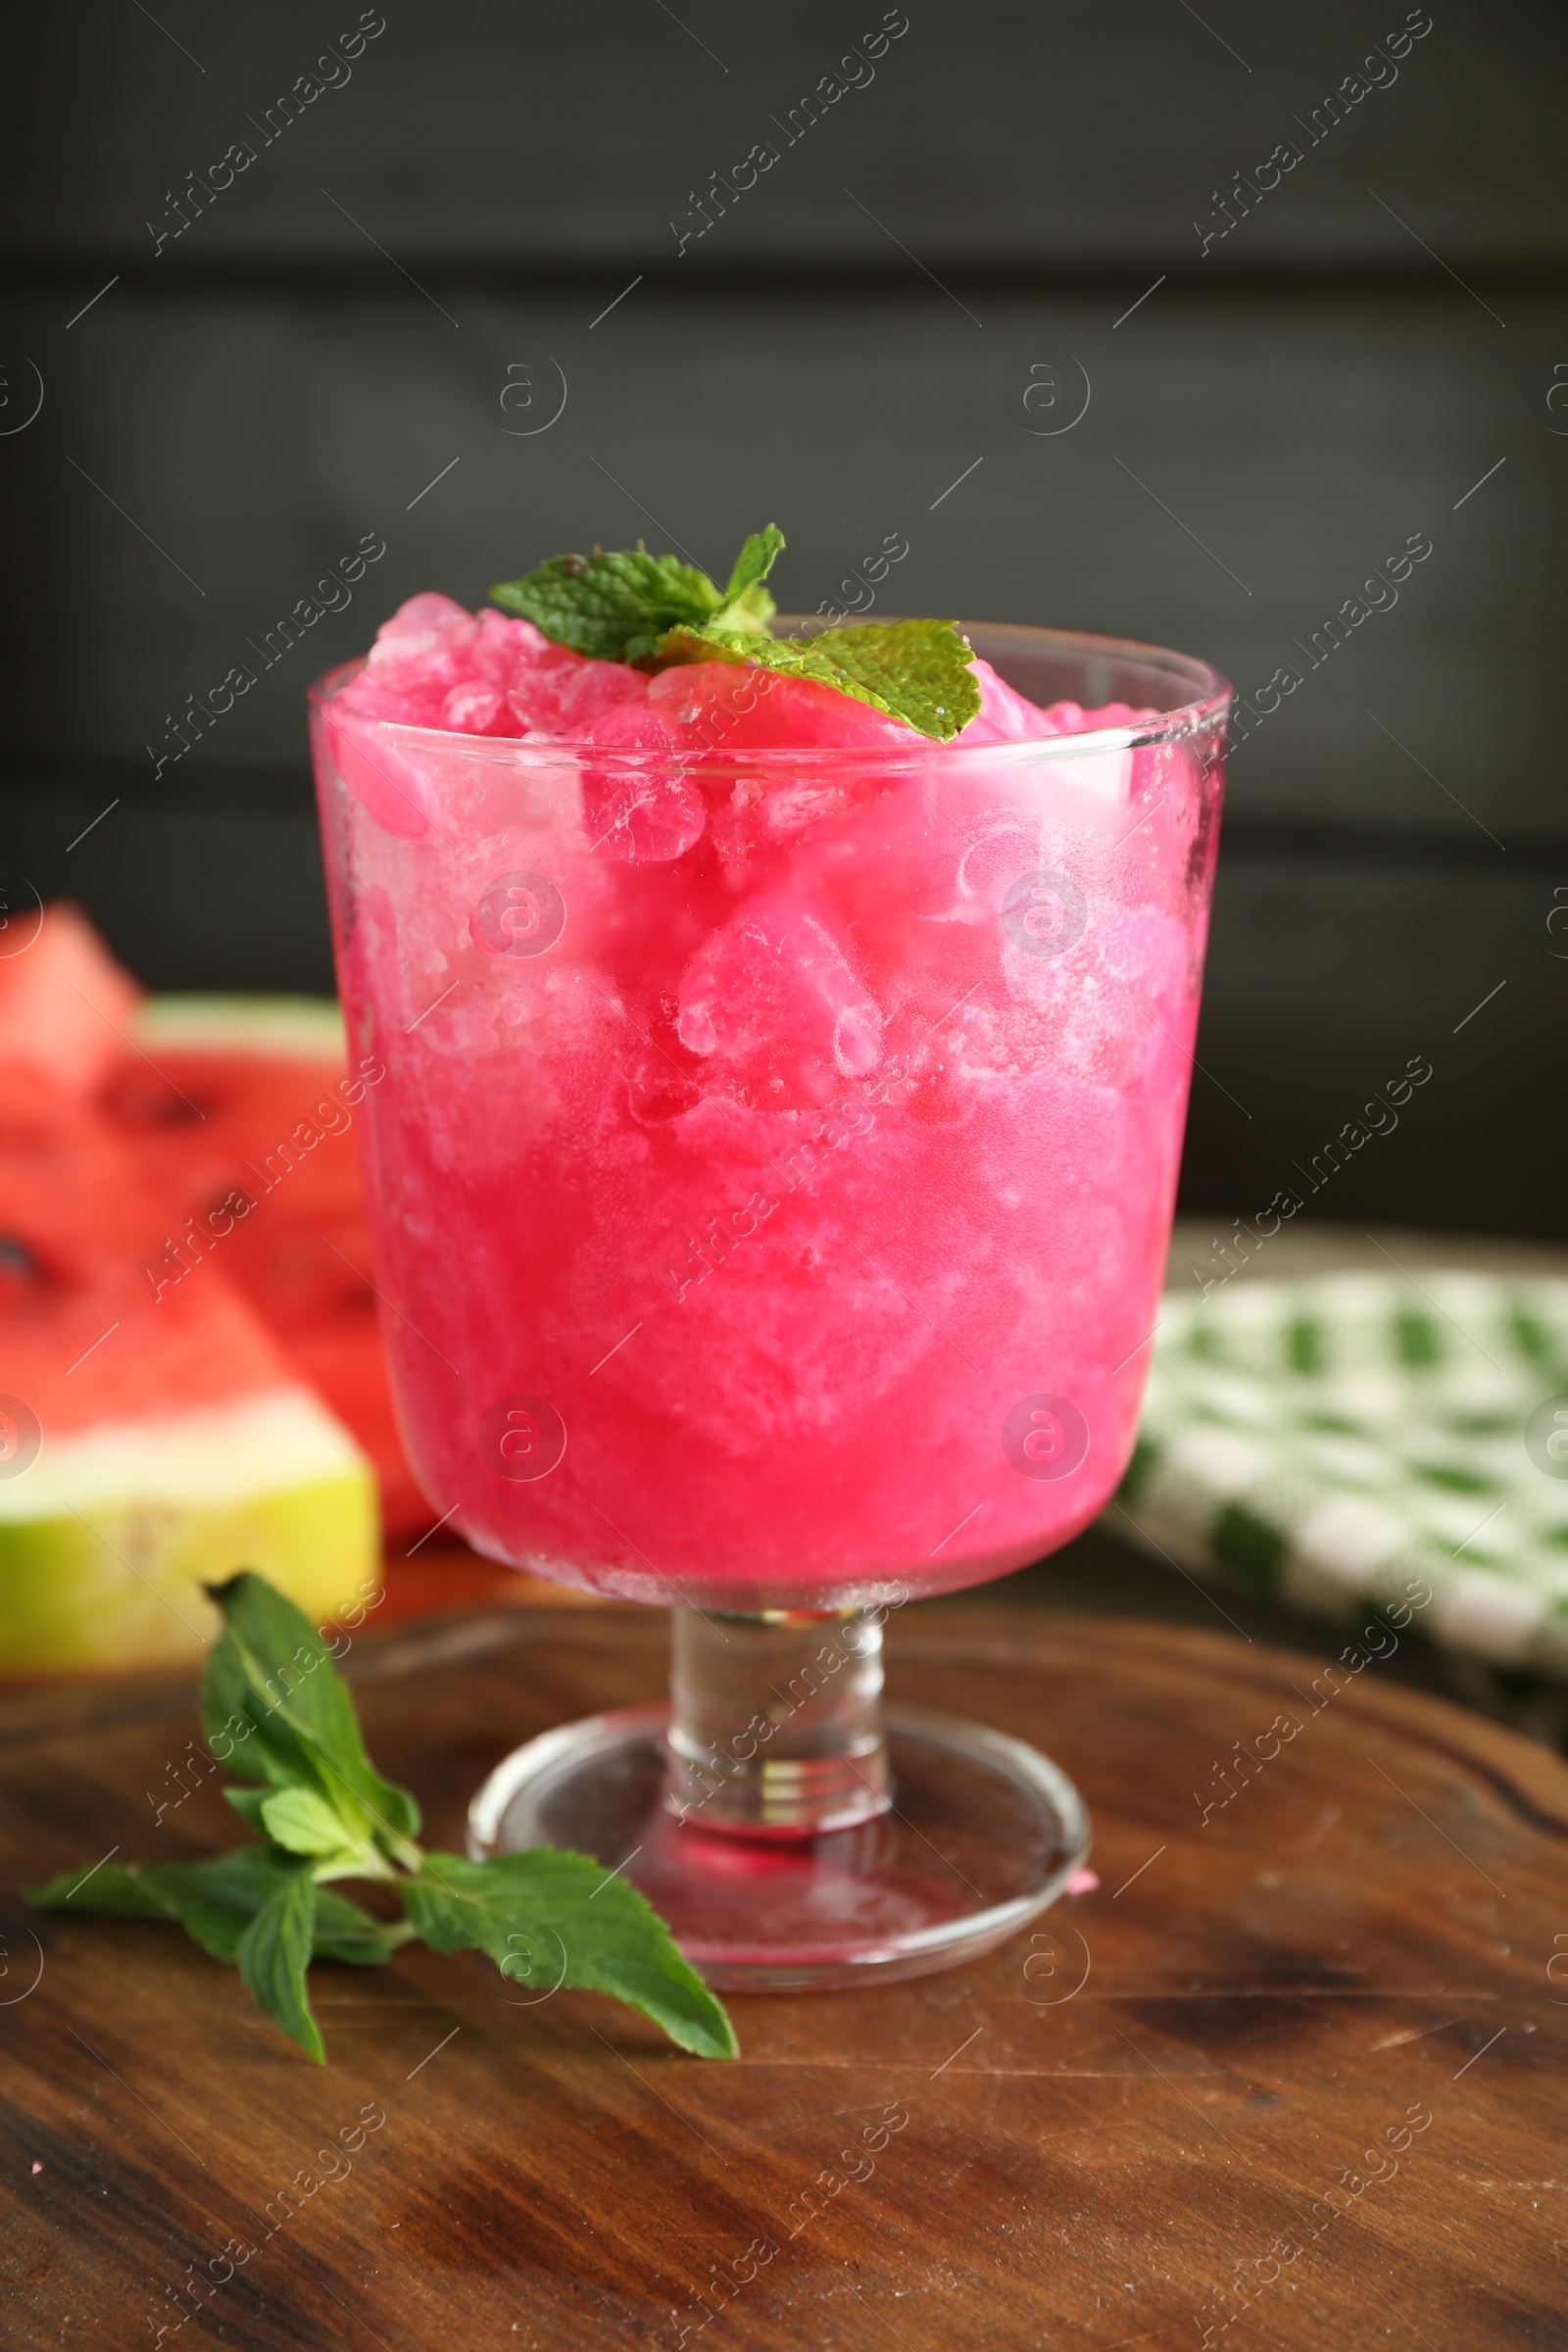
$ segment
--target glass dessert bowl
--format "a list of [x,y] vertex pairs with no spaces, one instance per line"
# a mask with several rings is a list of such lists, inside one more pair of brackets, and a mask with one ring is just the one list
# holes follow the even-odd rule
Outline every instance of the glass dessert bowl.
[[352,663],[313,691],[313,731],[340,985],[353,1049],[386,1064],[360,1125],[393,1376],[408,1451],[433,1507],[483,1553],[563,1583],[673,1610],[672,1701],[555,1730],[505,1760],[473,1802],[469,1845],[478,1856],[548,1842],[591,1852],[642,1888],[711,1984],[791,1986],[917,1974],[990,1949],[1054,1898],[1089,1850],[1085,1809],[1065,1775],[1024,1743],[945,1717],[881,1708],[883,1625],[906,1601],[1002,1576],[1068,1542],[1109,1499],[1131,1449],[1172,1215],[1215,850],[1228,689],[1203,664],[1160,650],[1035,628],[967,626],[986,685],[979,718],[945,743],[851,703],[842,729],[796,688],[760,721],[769,674],[712,663],[663,671],[591,740],[551,732],[479,734],[387,716]]

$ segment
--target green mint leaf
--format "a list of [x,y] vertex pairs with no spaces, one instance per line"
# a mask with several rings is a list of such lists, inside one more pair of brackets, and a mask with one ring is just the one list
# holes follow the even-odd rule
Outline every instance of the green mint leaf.
[[325,2064],[325,2053],[306,1990],[306,1971],[311,1957],[317,1890],[307,1866],[299,1864],[265,1901],[240,1936],[234,1956],[241,1976],[256,2002],[317,2064]]
[[881,695],[861,688],[840,664],[814,651],[814,641],[763,638],[710,623],[702,629],[679,627],[666,632],[656,649],[661,662],[669,665],[719,661],[737,664],[747,663],[786,675],[813,680],[892,715]]
[[249,1847],[225,1856],[192,1863],[152,1866],[105,1864],[84,1880],[76,1872],[29,1891],[27,1899],[40,1908],[106,1912],[178,1922],[214,1959],[233,1965],[241,1936],[263,1905],[300,1868],[294,1858],[264,1847]]
[[423,1874],[399,1886],[408,1917],[424,1942],[443,1954],[469,1947],[485,1951],[505,1974],[519,1979],[519,1954],[531,1973],[548,1964],[552,1953],[564,1985],[605,1993],[644,2013],[683,2048],[705,2057],[734,2057],[739,2046],[726,2012],[680,1954],[666,1928],[636,1889],[589,1857],[548,1846],[478,1863],[449,1854],[427,1854]]
[[366,1753],[352,1698],[319,1636],[300,1611],[263,1579],[248,1570],[209,1592],[223,1613],[224,1631],[210,1656],[203,1679],[202,1707],[209,1741],[238,1777],[316,1791],[342,1814],[354,1833],[340,1843],[360,1843],[373,1834],[384,1850],[395,1853],[417,1835],[421,1815],[412,1794],[381,1777]]
[[812,680],[904,721],[927,738],[945,742],[956,736],[980,708],[979,686],[970,666],[973,651],[954,623],[930,618],[841,627],[801,639],[773,639],[766,628],[776,607],[764,583],[786,541],[775,523],[747,537],[722,593],[707,573],[670,556],[653,557],[645,549],[554,558],[518,580],[491,588],[493,601],[532,621],[546,637],[585,656],[656,667],[682,662],[749,662],[778,673]]
[[718,660],[752,663],[779,673],[813,680],[901,719],[930,739],[950,741],[980,710],[979,684],[969,666],[973,651],[954,622],[909,618],[892,623],[863,623],[799,639],[755,638],[711,622],[674,627],[660,640],[658,655],[666,662]]
[[[767,625],[776,610],[773,598],[760,581],[748,589],[741,596],[725,606],[714,620],[731,632],[743,632],[749,637],[767,637]],[[657,644],[652,653],[657,655]]]
[[104,1863],[86,1874],[78,1868],[23,1890],[24,1899],[33,1908],[44,1910],[73,1910],[123,1916],[174,1920],[178,1915],[158,1887],[158,1873],[133,1864]]
[[258,1846],[239,1848],[229,1854],[190,1863],[159,1866],[142,1874],[155,1880],[175,1918],[210,1956],[225,1965],[235,1965],[241,1938],[262,1908],[299,1872],[299,1861],[275,1848]]
[[319,1856],[340,1851],[344,1843],[344,1824],[329,1802],[313,1789],[297,1788],[274,1790],[262,1799],[261,1814],[264,1827],[271,1841],[296,1855]]
[[867,622],[827,631],[808,642],[814,652],[831,660],[862,692],[879,697],[884,707],[933,740],[950,741],[980,711],[980,687],[972,669],[973,649],[956,623],[934,619],[907,619],[889,623]]
[[707,625],[765,635],[767,623],[776,610],[773,598],[762,584],[786,542],[776,525],[769,523],[762,532],[749,535],[733,568],[722,604]]
[[[216,1752],[261,1784],[224,1794],[270,1841],[196,1862],[148,1865],[106,1863],[49,1880],[26,1893],[34,1906],[178,1922],[214,1959],[236,1966],[257,2003],[318,2064],[325,2055],[305,1987],[312,1957],[374,1966],[417,1934],[437,1951],[481,1948],[514,1981],[530,1981],[548,1953],[559,1954],[562,1984],[602,1992],[642,2011],[682,2046],[706,2057],[737,2054],[731,2023],[639,1892],[587,1856],[544,1848],[479,1865],[454,1855],[423,1856],[412,1839],[420,1820],[414,1797],[376,1774],[364,1748],[351,1695],[305,1617],[261,1578],[244,1571],[212,1592],[225,1620],[203,1681],[204,1723]],[[407,1918],[386,1926],[318,1881],[337,1876],[392,1877],[388,1857],[420,1875],[399,1881]]]
[[294,1788],[274,1791],[263,1799],[261,1813],[266,1833],[274,1843],[296,1854],[368,1863],[373,1876],[376,1857],[367,1838],[363,1813],[354,1821],[347,1821],[338,1806],[310,1788]]
[[591,658],[635,662],[649,654],[662,633],[672,626],[702,622],[717,610],[723,601],[714,582],[704,572],[669,556],[654,557],[642,548],[618,553],[556,557],[515,581],[493,587],[488,594],[506,610],[528,619],[550,640]]
[[388,1925],[377,1921],[350,1899],[317,1882],[312,1956],[359,1966],[383,1965],[399,1947],[413,1939],[414,1932],[406,1922]]
[[[229,1966],[236,1964],[242,1936],[264,1906],[300,1876],[301,1859],[277,1847],[241,1847],[226,1855],[185,1864],[166,1865],[138,1874],[155,1881],[171,1911],[212,1957]],[[409,1936],[406,1927],[379,1923],[353,1901],[331,1889],[318,1886],[311,1955],[364,1965],[383,1964]]]
[[[25,1891],[33,1907],[157,1919],[181,1925],[213,1959],[235,1965],[241,1936],[266,1902],[299,1872],[296,1858],[273,1849],[250,1846],[220,1857],[184,1864],[150,1866],[104,1864],[87,1876],[74,1871]],[[318,1887],[312,1955],[365,1966],[383,1963],[412,1934],[406,1925],[384,1926],[335,1890]]]
[[724,606],[732,605],[757,583],[765,579],[777,556],[785,548],[786,542],[778,526],[769,523],[762,532],[749,535],[733,567],[723,598]]
[[518,580],[491,588],[490,597],[505,609],[528,619],[550,639],[587,657],[637,663],[651,658],[661,637],[671,628],[715,622],[746,634],[763,632],[775,606],[762,583],[786,541],[776,525],[748,536],[722,594],[708,573],[671,556],[652,557],[640,543],[636,550],[554,558]]

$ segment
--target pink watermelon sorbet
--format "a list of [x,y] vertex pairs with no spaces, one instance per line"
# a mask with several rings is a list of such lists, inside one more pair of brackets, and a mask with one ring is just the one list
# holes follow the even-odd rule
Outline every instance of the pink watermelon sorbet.
[[[548,640],[531,622],[487,609],[475,615],[440,593],[427,592],[409,599],[381,628],[363,670],[344,692],[343,705],[370,717],[422,727],[531,741],[568,741],[675,754],[728,748],[798,748],[908,743],[912,731],[904,722],[809,681],[768,677],[766,693],[738,700],[740,684],[732,663],[706,663],[650,674],[617,662],[587,659]],[[1111,703],[1090,712],[1065,700],[1043,710],[1009,686],[978,656],[972,665],[981,689],[981,710],[962,731],[963,745],[1055,736],[1133,723],[1153,713]]]
[[1051,1550],[1103,1507],[1130,1451],[1168,1236],[1197,1011],[1220,791],[1224,690],[1201,666],[1107,642],[977,630],[980,712],[946,745],[823,685],[718,661],[649,673],[556,647],[528,622],[423,594],[400,608],[364,662],[317,690],[314,734],[341,987],[355,1044],[388,1068],[360,1124],[404,1438],[433,1508],[486,1553],[599,1592],[718,1608],[813,1607],[981,1582]]

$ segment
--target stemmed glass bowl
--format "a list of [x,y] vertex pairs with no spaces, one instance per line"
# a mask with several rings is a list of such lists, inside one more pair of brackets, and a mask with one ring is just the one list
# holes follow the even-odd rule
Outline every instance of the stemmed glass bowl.
[[550,1841],[592,1852],[643,1888],[711,1984],[791,1986],[923,1973],[994,1946],[1053,1899],[1088,1852],[1088,1820],[1071,1782],[1032,1746],[950,1718],[881,1706],[883,1626],[907,1601],[1002,1576],[1066,1543],[1105,1505],[1130,1454],[1172,1215],[1216,845],[1228,689],[1204,664],[1155,648],[1039,629],[971,624],[974,649],[1034,703],[1135,713],[1076,734],[981,744],[750,749],[732,716],[680,756],[443,732],[355,714],[350,663],[312,690],[313,736],[339,981],[353,1050],[385,1063],[360,1123],[392,1378],[408,1452],[436,1514],[486,1555],[572,1587],[672,1610],[672,1699],[555,1730],[506,1759],[473,1801],[469,1845],[480,1855]]

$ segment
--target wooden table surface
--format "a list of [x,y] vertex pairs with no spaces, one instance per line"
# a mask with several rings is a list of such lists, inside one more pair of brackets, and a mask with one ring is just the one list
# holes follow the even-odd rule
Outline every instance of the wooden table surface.
[[[147,2346],[199,2336],[263,2348],[708,2346],[951,2352],[953,2347],[1427,2347],[1453,2352],[1568,2346],[1568,1768],[1544,1748],[1368,1672],[1311,1713],[1310,1663],[1229,1636],[1109,1620],[913,1607],[889,1628],[891,1692],[1034,1739],[1075,1775],[1092,1807],[1100,1883],[982,1964],[884,1990],[735,1999],[740,2063],[694,2062],[623,2010],[585,1994],[523,2007],[485,1960],[407,1951],[381,1972],[318,1967],[313,1981],[331,2064],[315,2070],[251,2009],[238,1979],[158,1925],[29,1915],[14,1890],[25,1880],[108,1853],[172,1860],[233,1841],[237,1825],[211,1784],[154,1829],[148,1797],[197,1732],[190,1685],[141,1683],[14,1696],[0,1708],[3,2147],[0,2333],[9,2345]],[[655,1695],[665,1675],[665,1626],[654,1612],[517,1608],[397,1628],[350,1653],[372,1753],[424,1801],[431,1842],[459,1844],[467,1795],[510,1744],[571,1716]],[[1301,1730],[1204,1821],[1217,1765],[1286,1713]],[[317,2151],[364,2135],[339,2179]]]

